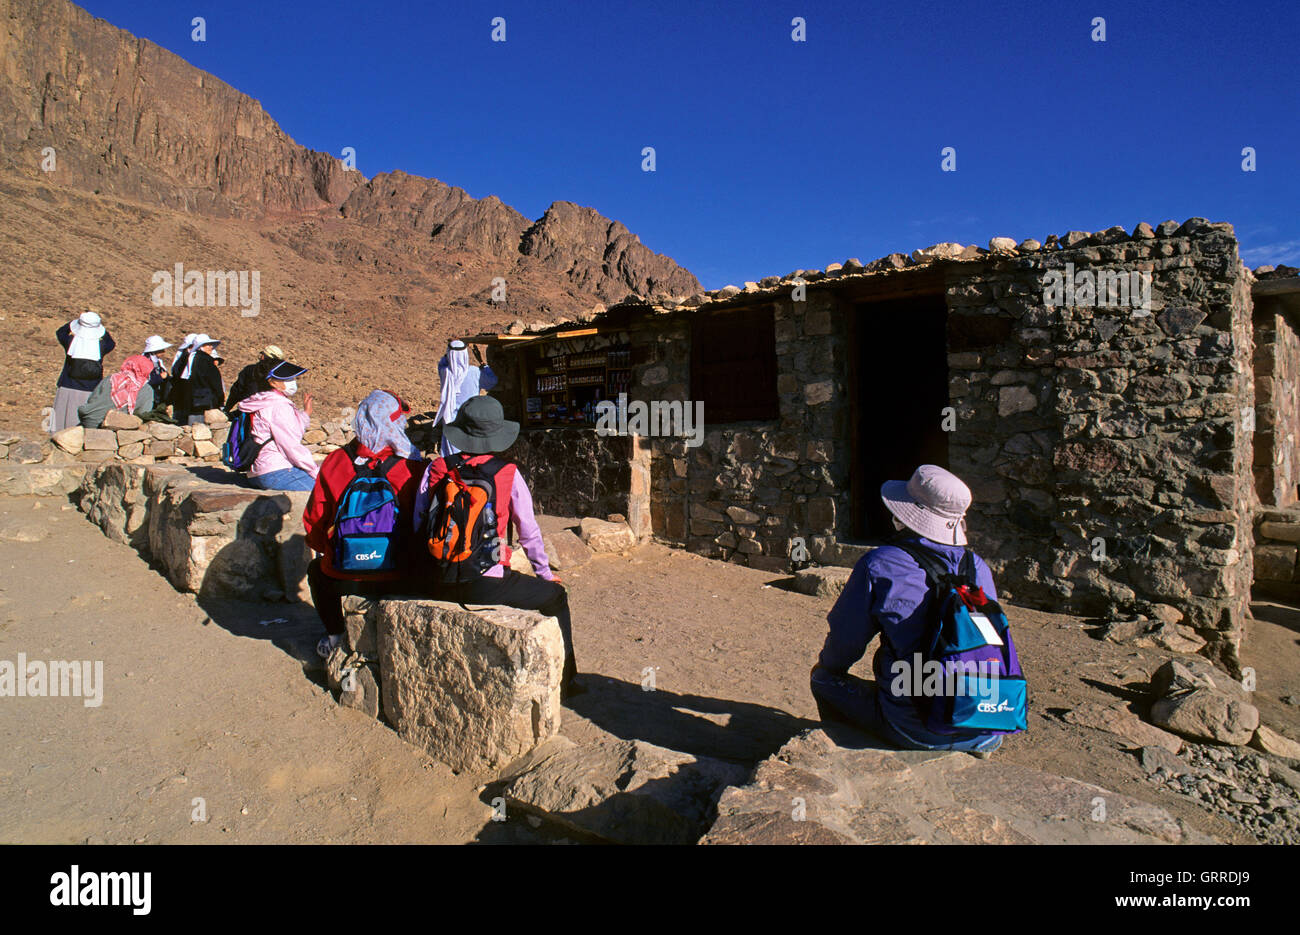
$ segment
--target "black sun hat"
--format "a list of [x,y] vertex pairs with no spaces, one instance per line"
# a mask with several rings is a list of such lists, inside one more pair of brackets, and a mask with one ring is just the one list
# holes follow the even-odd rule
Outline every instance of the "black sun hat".
[[506,420],[500,402],[490,396],[479,395],[467,400],[460,408],[453,423],[445,425],[444,434],[451,444],[462,451],[474,454],[483,454],[503,451],[516,440],[520,427],[518,422]]
[[281,361],[267,373],[267,379],[273,379],[283,381],[291,381],[296,379],[309,369],[286,361]]

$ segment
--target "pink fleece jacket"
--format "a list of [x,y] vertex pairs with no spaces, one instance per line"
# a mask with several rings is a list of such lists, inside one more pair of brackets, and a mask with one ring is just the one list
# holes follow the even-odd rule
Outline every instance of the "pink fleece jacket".
[[289,397],[275,390],[258,392],[237,404],[240,410],[252,414],[251,426],[253,439],[258,442],[268,441],[260,451],[249,472],[249,476],[257,476],[292,467],[300,468],[315,477],[320,468],[301,441],[310,419],[307,413],[295,407]]

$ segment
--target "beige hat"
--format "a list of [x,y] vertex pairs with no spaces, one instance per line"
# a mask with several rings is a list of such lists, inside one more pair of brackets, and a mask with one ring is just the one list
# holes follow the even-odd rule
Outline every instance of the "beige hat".
[[283,360],[285,356],[283,351],[277,345],[267,345],[262,352],[267,357]]
[[937,543],[962,546],[967,544],[964,516],[972,501],[972,495],[968,486],[955,475],[939,466],[927,464],[919,466],[908,481],[887,481],[882,485],[881,496],[885,505],[896,518],[911,530]]

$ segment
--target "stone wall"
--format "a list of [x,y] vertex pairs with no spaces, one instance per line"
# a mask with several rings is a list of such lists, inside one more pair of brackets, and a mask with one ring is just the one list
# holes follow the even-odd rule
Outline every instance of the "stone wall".
[[518,464],[534,495],[537,511],[559,516],[604,516],[616,513],[627,515],[631,477],[631,439],[599,436],[590,428],[557,428],[522,429],[518,441],[505,454]]
[[[951,468],[970,483],[975,495],[969,523],[973,545],[989,560],[1002,587],[1019,602],[1086,614],[1144,611],[1157,602],[1175,605],[1211,644],[1209,652],[1234,666],[1251,585],[1252,409],[1250,298],[1230,225],[1195,221],[1137,230],[1068,235],[1049,252],[987,261],[983,269],[952,278],[948,293],[952,403],[959,421],[950,441]],[[1151,270],[1153,277],[1151,315],[1118,308],[1044,307],[1043,276],[1068,262],[1080,269]],[[966,317],[1004,319],[1010,336],[987,346],[953,341]]]
[[[113,460],[145,465],[166,461],[183,464],[220,462],[221,449],[229,434],[229,421],[223,410],[207,410],[203,424],[181,426],[163,422],[143,422],[138,416],[114,410],[108,413],[101,429],[89,429],[73,426],[56,433],[47,440],[22,442],[30,452],[48,453],[51,445],[72,460],[93,464]],[[350,425],[350,412],[344,412],[333,421],[310,420],[302,442],[318,461],[353,438]],[[10,445],[0,445],[0,458],[9,457]]]
[[1297,502],[1297,486],[1300,482],[1300,459],[1297,455],[1297,428],[1300,424],[1300,340],[1290,317],[1282,312],[1280,300],[1265,297],[1256,303],[1254,319],[1255,353],[1254,362],[1257,428],[1254,456],[1254,476],[1257,494],[1261,503],[1268,506],[1287,507]]
[[1300,595],[1300,506],[1287,509],[1265,508],[1259,512],[1256,521],[1254,551],[1254,587],[1261,594],[1292,602]]
[[[1249,285],[1230,225],[1193,220],[1052,237],[1044,243],[994,240],[988,251],[954,245],[884,258],[865,267],[855,262],[721,290],[699,308],[627,310],[610,338],[634,346],[633,400],[690,399],[691,318],[720,308],[773,308],[780,408],[775,421],[709,424],[701,447],[673,438],[644,438],[632,452],[633,465],[648,472],[650,529],[658,537],[707,555],[774,570],[786,567],[792,537],[803,538],[815,562],[850,565],[865,549],[852,543],[852,320],[861,302],[909,294],[901,284],[922,264],[948,306],[949,402],[957,421],[949,437],[949,465],[971,485],[975,499],[969,521],[972,542],[991,561],[1002,589],[1023,603],[1083,614],[1142,613],[1157,604],[1174,605],[1211,645],[1210,652],[1232,667],[1250,595],[1253,504],[1253,344]],[[1080,301],[1046,304],[1046,274],[1069,263],[1078,272],[1150,273],[1150,310]],[[561,484],[583,486],[596,462],[570,458]],[[1292,392],[1290,371],[1282,366],[1271,401]],[[514,349],[495,352],[505,373],[517,372]],[[808,284],[805,301],[792,300],[795,276]],[[544,502],[551,492],[550,480],[535,485]],[[1295,422],[1281,409],[1263,419]]]
[[262,492],[206,481],[180,465],[134,465],[110,462],[91,469],[76,494],[81,511],[110,538],[131,545],[153,561],[176,589],[205,596],[251,600],[309,600],[305,569],[311,557],[302,529],[301,518],[308,492]]
[[[841,549],[836,535],[849,511],[849,489],[847,316],[840,314],[833,294],[810,291],[805,302],[772,297],[777,365],[778,419],[771,421],[713,424],[705,411],[707,429],[702,446],[688,447],[683,439],[651,438],[651,515],[655,533],[701,554],[771,570],[788,568],[791,538],[803,537],[817,560],[832,563],[860,556],[861,548]],[[690,329],[680,324],[660,335],[654,363],[682,398],[689,398]]]

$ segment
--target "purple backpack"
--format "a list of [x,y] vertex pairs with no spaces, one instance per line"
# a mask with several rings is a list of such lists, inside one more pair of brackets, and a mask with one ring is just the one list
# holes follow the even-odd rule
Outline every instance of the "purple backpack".
[[997,602],[989,599],[977,583],[973,551],[965,550],[957,574],[950,573],[942,557],[915,543],[890,543],[908,553],[924,571],[934,596],[930,606],[929,630],[921,648],[923,669],[934,674],[937,689],[916,700],[928,728],[938,733],[965,731],[1012,733],[1027,730],[1027,687],[1005,614]]

